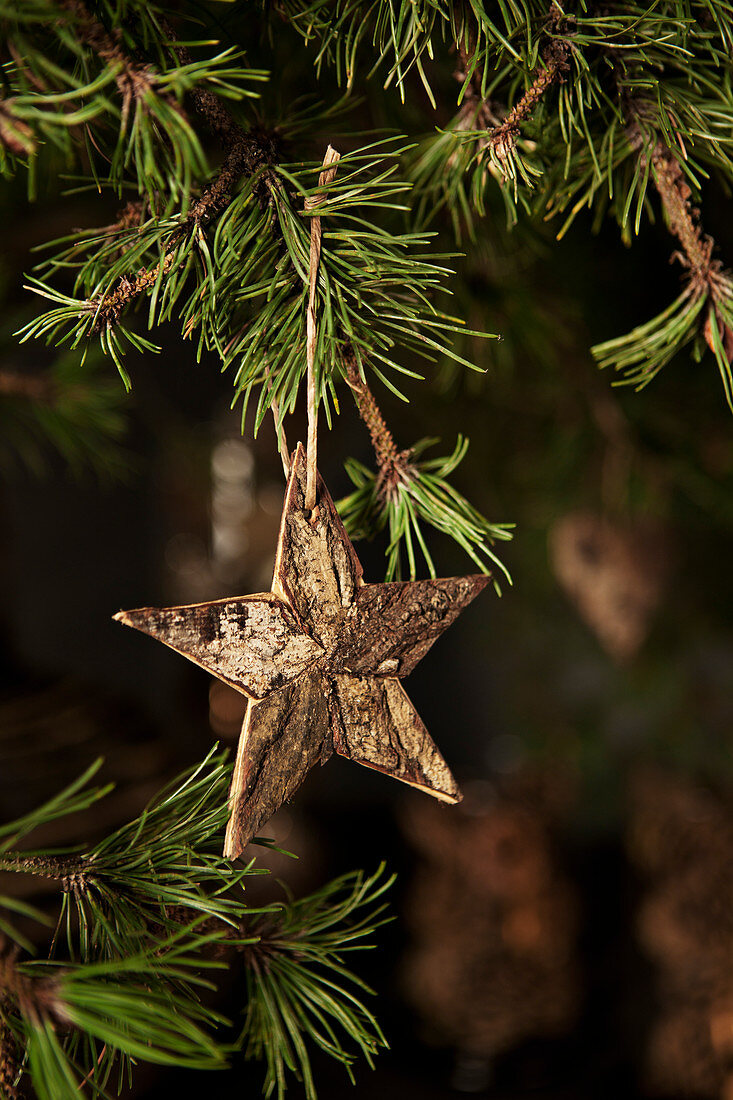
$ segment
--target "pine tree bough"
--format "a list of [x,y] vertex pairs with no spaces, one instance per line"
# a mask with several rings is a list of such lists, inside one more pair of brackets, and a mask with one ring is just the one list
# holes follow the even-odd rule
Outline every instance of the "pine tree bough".
[[516,105],[512,108],[504,120],[488,134],[486,143],[500,164],[507,162],[511,157],[519,139],[521,126],[533,113],[543,96],[552,85],[562,80],[569,67],[568,55],[570,50],[566,43],[559,41],[548,44],[543,53],[543,65],[527,90]]
[[[679,241],[683,251],[674,255],[688,270],[689,285],[694,296],[709,295],[715,307],[725,300],[729,305],[733,290],[730,271],[725,269],[721,260],[713,258],[715,243],[712,237],[705,233],[701,225],[699,208],[692,205],[692,191],[676,158],[660,139],[651,146],[645,139],[639,123],[633,123],[627,134],[632,146],[638,149],[642,163],[651,162],[653,179],[665,213],[669,230]],[[733,332],[716,310],[719,327],[722,331],[725,350],[729,360],[733,360]],[[704,331],[705,338],[711,350],[715,350],[708,316]]]
[[125,127],[132,103],[136,99],[142,99],[147,91],[154,85],[154,73],[150,66],[137,64],[127,54],[121,44],[121,34],[119,30],[113,33],[108,32],[104,26],[96,20],[82,0],[61,0],[59,6],[73,18],[74,28],[79,34],[83,42],[107,65],[119,68],[115,80],[122,99],[122,127]]
[[83,859],[48,856],[27,856],[11,853],[0,854],[0,871],[9,871],[30,874],[41,878],[61,881],[65,892],[80,884],[85,885],[88,880],[85,871],[85,865]]
[[[488,150],[500,168],[509,168],[520,136],[520,125],[528,120],[549,88],[562,80],[570,67],[569,60],[570,47],[564,40],[552,40],[542,51],[542,66],[521,98],[501,121],[497,121],[495,108],[481,95],[482,75],[474,64],[472,56],[476,50],[476,42],[469,37],[469,44],[462,42],[457,46],[462,65],[456,77],[468,82],[468,88],[464,90],[462,107],[458,117],[457,129],[485,128],[488,134],[479,141],[479,147]],[[553,0],[547,19],[549,26],[557,28],[566,18],[557,3]],[[506,174],[513,177],[514,173],[508,170]]]
[[[95,314],[95,331],[115,324],[127,307],[154,287],[161,274],[167,274],[173,262],[175,245],[195,227],[204,224],[218,216],[229,205],[240,178],[252,176],[277,161],[276,135],[259,127],[244,131],[214,93],[194,85],[189,94],[192,102],[212,134],[225,149],[224,159],[214,178],[168,240],[168,251],[160,263],[129,276],[122,277],[113,291],[101,298],[90,299],[86,310]],[[127,58],[117,40],[92,18],[81,0],[64,0],[64,7],[77,18],[85,41],[105,63],[122,65],[122,72],[116,79],[123,98],[123,129],[132,98],[144,94],[146,83],[150,84],[149,67],[138,68]],[[182,64],[190,64],[193,58],[185,47],[173,46],[174,51]],[[133,204],[127,204],[118,226],[122,228],[131,223]],[[173,41],[175,36],[172,28],[163,21],[163,25]],[[266,181],[260,184],[266,189]]]
[[169,239],[167,252],[162,261],[151,268],[138,271],[135,275],[122,277],[113,291],[101,298],[91,299],[87,304],[87,311],[94,313],[96,330],[115,324],[124,310],[141,296],[153,288],[161,274],[168,274],[175,256],[174,246],[195,227],[211,221],[224,210],[231,200],[237,184],[242,177],[253,175],[261,169],[275,162],[277,148],[274,135],[262,130],[254,130],[247,133],[237,127],[238,133],[234,145],[228,150],[213,182],[207,187]]

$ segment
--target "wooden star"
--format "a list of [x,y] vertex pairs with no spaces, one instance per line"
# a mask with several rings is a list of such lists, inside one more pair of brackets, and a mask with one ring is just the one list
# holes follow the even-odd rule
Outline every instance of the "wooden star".
[[284,503],[271,592],[167,609],[146,608],[120,612],[115,618],[160,640],[249,698],[230,794],[230,816],[224,854],[235,859],[258,830],[297,789],[311,767],[337,753],[424,790],[449,803],[459,802],[461,795],[453,777],[400,683],[469,602],[485,587],[489,577],[478,575],[435,580],[364,584],[359,560],[324,483],[318,478],[316,507],[310,515],[305,512],[306,455],[300,443],[294,453]]

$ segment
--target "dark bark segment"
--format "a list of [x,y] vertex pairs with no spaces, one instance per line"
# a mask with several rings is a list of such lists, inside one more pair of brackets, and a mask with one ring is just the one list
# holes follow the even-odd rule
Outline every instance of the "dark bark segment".
[[317,480],[317,505],[310,515],[305,512],[306,462],[303,446],[299,443],[293,455],[283,512],[272,590],[293,606],[303,621],[328,651],[333,647],[358,588],[362,583],[362,569],[333,502],[320,476]]
[[332,752],[327,686],[318,672],[306,672],[298,679],[260,701],[250,703],[244,721],[229,797],[230,815],[226,834],[224,854],[229,859],[237,858],[256,833],[301,784],[312,766],[329,758]]
[[336,642],[330,662],[330,669],[339,673],[396,677],[405,677],[410,673],[443,631],[452,624],[461,612],[485,587],[489,579],[485,574],[446,579],[368,584],[359,589]]
[[159,640],[244,694],[259,699],[278,689],[299,675],[323,653],[322,647],[303,631],[291,609],[271,594],[261,594],[166,609],[144,608],[118,613],[114,618]]
[[445,801],[453,803],[460,801],[461,795],[455,780],[411,702],[397,679],[378,680],[349,676],[335,676],[330,700],[334,750],[341,755],[424,790]]

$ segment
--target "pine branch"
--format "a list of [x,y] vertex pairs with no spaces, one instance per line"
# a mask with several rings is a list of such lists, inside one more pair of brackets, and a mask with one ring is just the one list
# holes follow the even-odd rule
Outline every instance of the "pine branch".
[[[569,45],[563,41],[553,41],[545,48],[542,55],[542,66],[533,78],[529,87],[500,124],[489,131],[485,144],[492,162],[498,167],[505,179],[517,180],[517,148],[522,124],[530,118],[547,91],[556,83],[561,82],[569,68]],[[553,3],[552,12],[558,12],[557,4]]]
[[629,139],[633,147],[638,149],[643,168],[649,160],[653,173],[653,179],[663,207],[670,232],[677,237],[682,247],[683,255],[677,254],[689,271],[689,278],[696,292],[707,292],[717,301],[730,279],[721,262],[712,258],[716,243],[703,230],[699,220],[699,209],[693,206],[691,201],[692,193],[677,159],[662,141],[658,140],[649,148],[639,123],[634,123],[629,132]]
[[60,0],[59,6],[73,18],[73,30],[78,33],[82,42],[92,50],[103,64],[112,67],[115,71],[115,82],[122,99],[122,129],[126,127],[131,106],[134,101],[143,99],[153,86],[150,67],[136,63],[127,54],[122,45],[120,32],[109,33],[103,25],[94,18],[83,0]]
[[246,133],[234,124],[238,132],[215,177],[168,238],[164,258],[152,267],[140,270],[134,275],[121,277],[113,290],[98,298],[91,298],[82,308],[94,315],[94,331],[117,324],[123,312],[138,299],[152,290],[160,278],[169,272],[176,257],[176,246],[199,227],[212,221],[225,210],[232,198],[237,184],[243,176],[251,177],[275,162],[276,148],[272,136],[263,132]]
[[60,932],[66,922],[67,960],[21,961],[18,950],[24,943],[4,918],[4,908],[39,919],[28,905],[0,897],[0,1087],[8,1079],[11,1098],[19,1063],[14,1051],[25,1051],[22,1061],[40,1100],[77,1100],[81,1077],[93,1098],[108,1097],[108,1083],[117,1065],[121,1082],[135,1060],[211,1069],[222,1066],[232,1047],[211,1034],[227,1022],[200,1002],[200,990],[214,988],[206,973],[243,961],[248,989],[247,1020],[256,1022],[251,1032],[246,1025],[239,1040],[251,1054],[266,1056],[269,1074],[275,1065],[279,1094],[284,1090],[286,1068],[310,1078],[309,1044],[316,1044],[350,1069],[356,1049],[370,1061],[383,1041],[378,1025],[352,989],[367,989],[343,964],[343,953],[369,946],[363,940],[384,922],[383,908],[373,906],[392,882],[379,870],[374,876],[350,875],[297,902],[251,909],[245,902],[243,879],[264,872],[250,863],[236,868],[221,855],[231,769],[214,750],[199,766],[188,770],[148,804],[139,817],[84,852],[13,851],[23,837],[54,819],[92,806],[106,791],[87,787],[97,767],[21,820],[0,826],[0,870],[52,879],[62,886],[61,913],[51,948],[55,956],[62,948]]
[[[197,112],[224,149],[224,159],[215,176],[167,242],[167,251],[162,260],[151,268],[139,270],[134,276],[123,276],[111,292],[88,302],[86,308],[95,314],[95,331],[115,325],[126,308],[153,288],[161,276],[167,274],[175,258],[175,246],[194,229],[213,220],[227,207],[241,178],[252,177],[275,162],[277,155],[276,135],[260,129],[244,130],[213,92],[194,85],[189,94]],[[88,40],[106,60],[110,49],[118,48],[116,43],[97,32],[96,25]],[[185,46],[173,45],[173,50],[182,65],[193,65],[193,59]],[[174,44],[176,34],[165,20],[161,20],[161,24]],[[79,0],[65,0],[73,7],[84,7]],[[119,230],[126,228],[127,220],[122,218],[117,224]],[[261,180],[262,187],[269,182],[265,175]]]
[[394,882],[394,876],[386,876],[382,864],[374,875],[350,874],[329,884],[321,891],[288,905],[281,913],[268,915],[254,927],[259,938],[244,950],[247,966],[248,1010],[239,1041],[248,1057],[264,1058],[267,1066],[265,1096],[275,1095],[282,1100],[286,1085],[286,1070],[293,1071],[303,1083],[307,1100],[317,1100],[309,1054],[301,1036],[306,1032],[317,1046],[343,1064],[352,1083],[355,1052],[360,1053],[372,1067],[374,1054],[387,1045],[378,1023],[359,996],[373,991],[344,966],[343,955],[373,946],[366,939],[391,918],[385,917],[385,906],[377,903]]
[[686,270],[685,286],[675,302],[658,316],[625,336],[598,345],[592,349],[601,366],[611,366],[626,373],[626,381],[640,388],[647,385],[681,348],[690,343],[699,347],[701,337],[715,356],[728,404],[733,412],[733,277],[720,260],[714,258],[715,242],[702,228],[698,208],[692,205],[692,191],[677,157],[655,131],[653,111],[643,102],[621,96],[627,99],[627,112],[631,120],[626,131],[626,138],[637,159],[636,186],[640,189],[637,204],[637,224],[647,178],[651,178],[660,199],[669,231],[679,240],[681,251],[674,254]]
[[[421,440],[384,469],[393,476],[385,492],[379,479],[381,471],[374,472],[352,458],[344,466],[356,490],[336,504],[351,538],[370,538],[387,528],[390,540],[385,552],[387,559],[386,580],[401,579],[403,572],[403,554],[407,557],[408,577],[414,581],[418,571],[418,552],[422,557],[432,578],[438,574],[422,528],[424,523],[449,536],[460,546],[482,572],[490,574],[492,565],[497,567],[510,584],[512,579],[493,549],[494,542],[511,540],[513,524],[493,524],[474,508],[447,480],[466,454],[469,441],[460,434],[452,455],[426,460],[420,460],[421,453],[438,441],[434,439]],[[494,587],[500,595],[499,581],[494,579]]]
[[[683,250],[682,261],[689,271],[688,276],[694,295],[707,294],[714,304],[724,352],[729,362],[733,362],[733,331],[728,320],[733,289],[731,272],[724,268],[722,261],[713,258],[716,242],[703,231],[699,218],[699,209],[693,206],[691,200],[692,193],[677,160],[662,142],[657,141],[649,154],[653,170],[654,181],[664,209],[669,229],[679,240]],[[709,314],[703,331],[706,342],[713,352],[717,354],[716,339]]]

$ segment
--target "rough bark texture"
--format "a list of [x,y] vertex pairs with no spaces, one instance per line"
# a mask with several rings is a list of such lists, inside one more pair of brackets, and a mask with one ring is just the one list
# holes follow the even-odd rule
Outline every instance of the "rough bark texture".
[[345,619],[331,658],[331,671],[360,676],[364,675],[405,677],[411,672],[439,636],[488,583],[488,576],[480,575],[413,582],[395,582],[365,585],[359,589]]
[[273,582],[273,591],[292,606],[323,646],[330,650],[336,641],[355,597],[357,588],[363,584],[361,566],[333,502],[320,476],[317,480],[317,505],[310,517],[305,510],[306,462],[302,445],[298,444],[292,459],[291,471],[285,498]]
[[250,698],[261,699],[303,673],[323,652],[323,648],[302,629],[290,607],[269,593],[165,609],[145,608],[120,613],[114,618],[161,641]]
[[256,833],[301,784],[311,767],[328,759],[332,752],[327,694],[321,673],[311,670],[262,701],[250,703],[243,726],[229,799],[230,815],[223,853],[229,858],[236,858]]
[[224,854],[236,859],[258,830],[302,782],[312,765],[327,760],[333,751],[454,803],[461,795],[446,764],[397,678],[408,674],[437,638],[488,582],[485,576],[365,585],[360,563],[320,476],[314,511],[305,511],[306,456],[300,443],[293,455],[280,530],[272,593],[160,610],[148,608],[119,613],[116,618],[159,639],[251,698],[245,719],[230,794],[230,817]]
[[394,777],[450,802],[460,801],[461,795],[454,778],[399,681],[395,679],[377,680],[371,677],[337,676],[333,680],[332,715],[333,745],[338,754]]
[[4,1019],[0,1015],[0,1095],[5,1100],[18,1100],[19,1094],[16,1084],[19,1072],[19,1057],[14,1035]]

